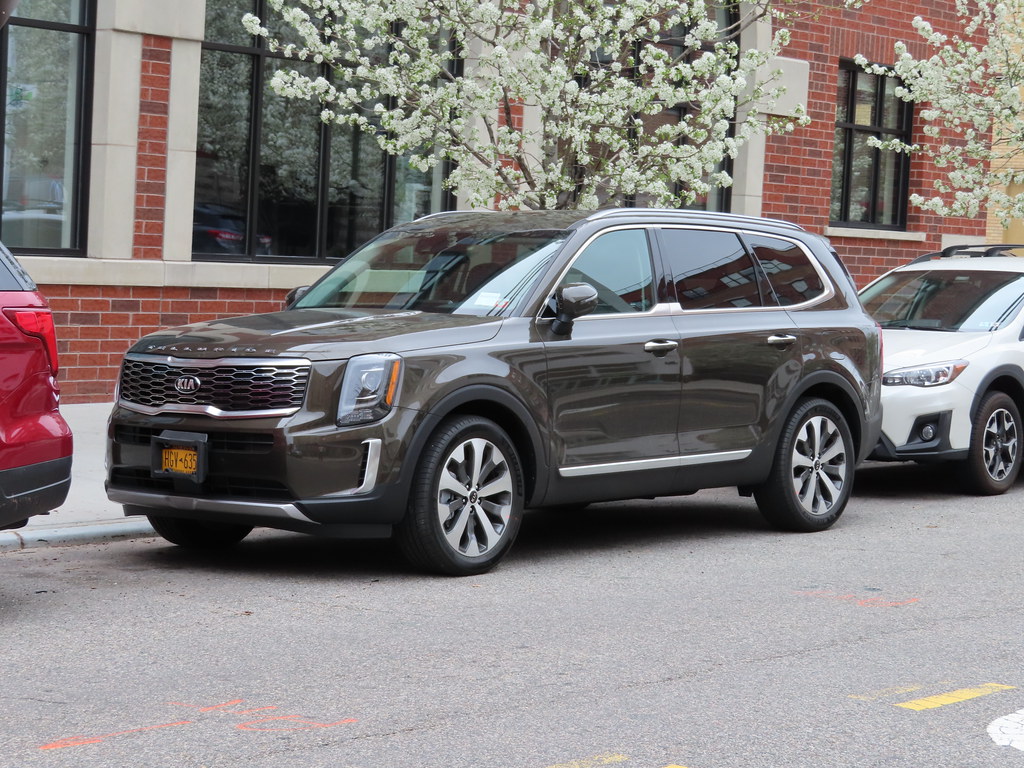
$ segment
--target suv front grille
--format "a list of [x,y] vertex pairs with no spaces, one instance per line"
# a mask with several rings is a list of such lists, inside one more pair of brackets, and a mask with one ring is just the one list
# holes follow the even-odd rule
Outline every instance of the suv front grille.
[[204,413],[216,416],[285,415],[296,412],[302,404],[309,379],[310,362],[302,360],[244,360],[238,359],[206,360],[190,360],[129,355],[125,358],[120,375],[120,403],[131,409],[149,413],[168,410]]

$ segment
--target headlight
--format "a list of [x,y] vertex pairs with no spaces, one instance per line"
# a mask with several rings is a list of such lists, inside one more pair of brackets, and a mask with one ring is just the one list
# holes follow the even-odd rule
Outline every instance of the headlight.
[[342,386],[337,421],[338,425],[351,425],[367,423],[379,420],[389,412],[396,401],[401,377],[401,358],[393,354],[369,354],[351,358],[347,364]]
[[949,383],[956,379],[967,367],[968,362],[964,360],[958,360],[917,367],[897,369],[883,373],[882,381],[884,385],[893,386],[901,386],[906,385],[922,387],[932,387]]

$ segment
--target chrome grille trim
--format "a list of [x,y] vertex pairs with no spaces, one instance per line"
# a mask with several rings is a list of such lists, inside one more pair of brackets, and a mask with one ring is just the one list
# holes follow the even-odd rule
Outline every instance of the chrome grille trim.
[[[179,358],[140,354],[127,354],[122,364],[118,386],[118,404],[124,408],[148,415],[166,412],[200,414],[223,419],[283,417],[299,411],[305,396],[311,365],[310,360],[290,358],[228,358],[206,359]],[[173,385],[182,376],[196,376],[201,382],[197,392],[179,393]]]

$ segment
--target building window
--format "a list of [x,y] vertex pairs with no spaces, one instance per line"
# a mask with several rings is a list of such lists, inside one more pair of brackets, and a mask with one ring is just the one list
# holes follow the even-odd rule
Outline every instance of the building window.
[[245,12],[255,12],[279,39],[287,42],[292,36],[263,0],[232,0],[207,4],[205,43],[202,51],[193,240],[193,251],[197,259],[256,261],[319,261],[339,259],[389,226],[452,206],[441,188],[440,167],[424,174],[403,160],[383,153],[372,136],[350,127],[323,124],[319,117],[320,103],[286,99],[275,94],[268,84],[275,71],[282,67],[330,77],[329,71],[311,63],[277,57],[266,49],[265,42],[246,35],[239,20]]
[[[716,187],[684,207],[690,209],[725,212],[731,210],[731,187]],[[656,115],[644,115],[640,117],[649,132],[653,132],[660,125],[674,125],[680,123],[692,109],[699,109],[699,104],[672,105]],[[708,7],[708,13],[714,16],[720,31],[725,35],[733,35],[740,20],[739,4],[734,2],[725,2]],[[667,31],[660,41],[660,46],[674,59],[683,55],[688,47],[685,28],[674,28]],[[623,204],[629,207],[646,207],[657,203],[650,195],[641,194],[626,197]],[[716,165],[715,172],[725,172],[732,176],[734,163],[727,155]],[[675,182],[672,190],[677,195],[683,192],[683,184]],[[729,136],[735,136],[735,125],[730,125]],[[699,54],[691,52],[689,56],[692,61]],[[711,49],[710,43],[703,48]]]
[[906,220],[909,159],[906,154],[880,150],[869,146],[869,138],[900,139],[909,143],[912,109],[910,104],[899,99],[894,92],[898,84],[895,79],[864,73],[851,64],[843,64],[839,72],[830,210],[830,218],[833,223],[848,226],[897,229],[905,228]]
[[0,238],[7,246],[22,252],[83,254],[86,212],[87,150],[90,143],[88,127],[90,123],[87,94],[92,58],[92,3],[87,0],[22,0],[0,34],[1,87],[7,96],[0,104],[0,119],[4,127],[0,140],[3,161],[0,182],[3,198]]

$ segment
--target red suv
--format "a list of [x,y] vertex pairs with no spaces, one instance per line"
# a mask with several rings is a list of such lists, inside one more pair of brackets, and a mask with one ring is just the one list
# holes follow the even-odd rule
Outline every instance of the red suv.
[[72,432],[59,412],[58,359],[53,317],[45,299],[38,291],[33,281],[4,246],[0,243],[0,529],[18,528],[26,524],[31,516],[46,513],[64,503],[70,487],[72,459]]

